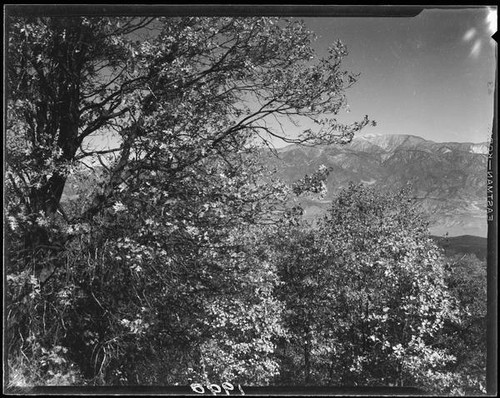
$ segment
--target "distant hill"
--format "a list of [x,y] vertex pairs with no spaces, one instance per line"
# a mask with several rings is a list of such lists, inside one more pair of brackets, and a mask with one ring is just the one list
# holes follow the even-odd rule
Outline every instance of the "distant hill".
[[487,238],[468,235],[464,235],[462,236],[451,237],[437,236],[432,236],[438,246],[443,248],[446,256],[453,256],[459,254],[473,254],[481,260],[486,260],[487,252]]
[[288,182],[292,182],[314,172],[322,164],[333,169],[327,181],[328,195],[322,200],[312,198],[304,200],[305,217],[311,219],[325,212],[335,194],[350,182],[361,183],[382,188],[396,188],[411,183],[413,187],[413,193],[431,221],[431,233],[435,235],[443,235],[447,233],[451,236],[467,235],[486,236],[486,190],[487,144],[461,143],[450,142],[438,143],[411,135],[367,135],[354,139],[350,144],[309,147],[293,145],[278,149],[279,158],[269,156],[269,166],[276,169],[279,177]]

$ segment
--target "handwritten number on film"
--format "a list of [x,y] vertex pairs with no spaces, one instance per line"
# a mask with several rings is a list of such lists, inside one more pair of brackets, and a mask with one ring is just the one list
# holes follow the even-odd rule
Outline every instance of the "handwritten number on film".
[[[206,386],[209,391],[214,395],[221,393],[223,389],[227,395],[230,395],[230,391],[234,391],[234,387],[231,383],[225,382],[220,386],[216,384],[210,384]],[[205,394],[205,389],[202,384],[198,383],[194,383],[190,385],[190,386],[194,392],[201,394]],[[245,395],[245,394],[241,386],[242,385],[238,385],[238,388],[241,393],[241,395]]]

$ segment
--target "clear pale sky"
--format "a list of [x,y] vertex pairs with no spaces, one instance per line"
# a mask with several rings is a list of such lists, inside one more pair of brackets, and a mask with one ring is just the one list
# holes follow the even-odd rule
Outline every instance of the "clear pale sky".
[[333,40],[340,39],[347,47],[349,54],[344,63],[344,68],[360,74],[359,80],[347,93],[350,110],[349,114],[343,113],[339,120],[350,122],[361,119],[366,114],[378,123],[376,127],[368,127],[361,133],[386,134],[412,134],[439,142],[451,141],[462,142],[485,142],[491,134],[496,58],[494,40],[490,37],[496,29],[496,9],[484,7],[465,9],[425,10],[414,18],[339,18],[335,17],[313,18],[303,18],[308,27],[319,36],[315,46],[321,54]]

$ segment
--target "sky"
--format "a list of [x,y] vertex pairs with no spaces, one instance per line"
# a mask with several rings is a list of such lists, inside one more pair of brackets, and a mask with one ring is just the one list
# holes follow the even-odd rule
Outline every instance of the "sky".
[[481,7],[466,9],[429,9],[414,17],[381,18],[339,17],[303,18],[307,26],[319,36],[314,45],[319,54],[323,53],[334,40],[339,39],[347,46],[349,54],[344,61],[344,68],[360,74],[358,82],[347,91],[350,112],[339,115],[339,120],[348,122],[361,120],[365,114],[377,122],[377,127],[366,127],[361,134],[412,134],[438,142],[486,142],[491,135],[496,62],[495,43],[491,36],[496,30],[496,8]]
[[[479,6],[465,9],[425,9],[417,17],[315,17],[301,18],[318,37],[313,45],[319,56],[326,55],[329,45],[339,39],[346,45],[349,54],[343,61],[344,69],[360,74],[358,82],[346,92],[350,111],[338,114],[338,121],[342,123],[361,121],[366,114],[378,124],[374,127],[367,126],[357,135],[372,134],[410,134],[438,142],[466,142],[481,143],[489,140],[492,130],[496,59],[496,44],[491,37],[496,30],[497,8]],[[90,141],[106,147],[117,147],[117,137],[106,135],[107,142],[103,142],[104,137],[93,137]],[[285,132],[292,137],[311,126],[305,125],[294,126],[284,121]],[[271,140],[275,148],[289,145],[280,140]]]

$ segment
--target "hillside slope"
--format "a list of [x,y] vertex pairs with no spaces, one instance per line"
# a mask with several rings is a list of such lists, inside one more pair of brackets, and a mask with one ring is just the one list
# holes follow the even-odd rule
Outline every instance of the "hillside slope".
[[322,164],[333,169],[327,181],[328,195],[322,200],[306,198],[303,202],[307,218],[312,218],[325,211],[336,192],[350,182],[367,184],[383,188],[396,188],[411,183],[415,197],[431,220],[431,231],[435,236],[447,233],[451,236],[466,235],[486,236],[486,187],[487,145],[468,143],[438,143],[410,135],[370,135],[356,138],[350,144],[312,147],[302,147],[291,145],[278,150],[279,158],[269,156],[269,165],[277,170],[278,176],[289,183],[315,171]]

